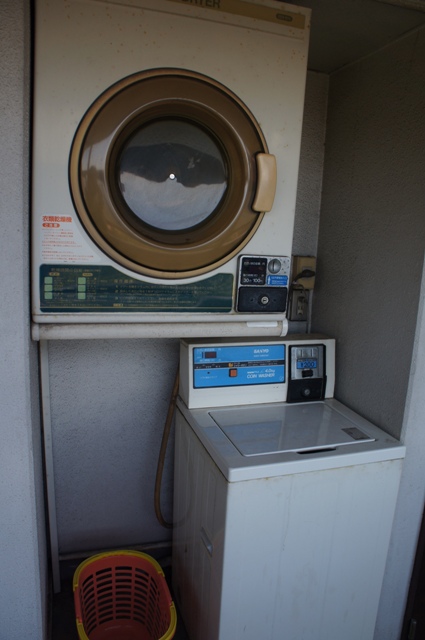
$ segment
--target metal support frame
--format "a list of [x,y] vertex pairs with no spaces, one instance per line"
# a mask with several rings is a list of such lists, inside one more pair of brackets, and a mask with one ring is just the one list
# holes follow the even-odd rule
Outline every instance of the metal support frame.
[[43,439],[45,463],[46,489],[47,495],[48,519],[50,538],[50,548],[52,569],[53,587],[55,593],[60,592],[61,588],[58,536],[54,474],[53,450],[52,433],[51,410],[50,386],[48,349],[48,342],[40,339],[39,348],[40,369],[42,421],[43,425]]

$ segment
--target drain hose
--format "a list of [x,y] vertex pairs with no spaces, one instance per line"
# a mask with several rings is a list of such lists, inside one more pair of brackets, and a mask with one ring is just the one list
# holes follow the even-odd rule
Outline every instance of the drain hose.
[[166,521],[162,514],[161,507],[161,490],[162,478],[165,460],[166,451],[174,413],[175,409],[179,386],[179,371],[177,370],[174,383],[164,427],[157,468],[154,495],[154,501],[156,517],[161,525],[166,528],[173,528],[173,523]]

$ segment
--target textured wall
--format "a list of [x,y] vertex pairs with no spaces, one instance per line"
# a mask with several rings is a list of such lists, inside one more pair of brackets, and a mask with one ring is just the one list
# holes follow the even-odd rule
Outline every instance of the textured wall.
[[416,320],[425,240],[425,182],[423,173],[425,133],[425,36],[422,30],[375,55],[332,76],[330,86],[325,165],[319,240],[318,276],[312,327],[338,337],[338,371],[336,393],[339,398],[394,435],[400,436]]
[[[55,482],[60,553],[170,540],[170,531],[161,527],[156,519],[154,511],[154,481],[163,428],[178,361],[178,340],[98,340],[50,342],[49,353]],[[170,440],[163,480],[162,503],[164,518],[171,520],[173,439]]]
[[0,583],[1,587],[0,608],[0,640],[42,639],[46,637],[46,605],[47,573],[38,399],[36,347],[30,343],[29,318],[29,187],[28,173],[29,153],[29,40],[30,34],[29,3],[18,0],[3,0],[0,4],[0,202],[1,233],[0,238],[0,289],[2,302],[0,306],[1,344],[0,373],[0,433],[1,437],[0,458]]
[[299,173],[292,253],[294,255],[317,255],[317,247],[319,223],[325,144],[327,106],[329,83],[329,77],[324,74],[309,72],[307,77]]
[[425,481],[420,453],[425,447],[423,388],[424,382],[424,339],[422,310],[419,316],[417,340],[414,344],[425,242],[425,191],[424,168],[425,131],[425,30],[421,29],[374,55],[332,76],[330,85],[324,180],[318,250],[318,275],[312,328],[337,336],[337,371],[336,396],[397,437],[402,436],[407,446],[407,451],[376,632],[375,640],[398,640],[422,510]]
[[407,451],[403,471],[391,542],[376,629],[375,640],[399,640],[399,634],[404,615],[406,602],[416,550],[418,532],[421,524],[425,494],[425,479],[423,471],[425,455],[425,404],[424,400],[425,374],[425,271],[424,268],[416,334],[415,339],[402,436]]

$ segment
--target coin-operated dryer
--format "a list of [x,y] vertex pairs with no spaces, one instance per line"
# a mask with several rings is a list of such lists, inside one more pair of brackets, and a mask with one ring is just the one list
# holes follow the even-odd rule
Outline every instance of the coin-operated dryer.
[[33,318],[36,324],[115,324],[118,332],[128,323],[146,326],[145,331],[174,335],[285,333],[287,298],[308,47],[309,11],[271,0],[210,2],[200,6],[180,0],[137,0],[48,2],[37,0],[35,11],[35,55],[32,226],[33,250]]

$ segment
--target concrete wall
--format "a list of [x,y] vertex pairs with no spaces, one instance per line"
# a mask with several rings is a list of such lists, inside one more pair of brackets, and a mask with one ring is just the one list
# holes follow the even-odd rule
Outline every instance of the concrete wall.
[[0,245],[0,295],[2,302],[0,307],[1,346],[0,369],[0,468],[1,472],[0,493],[0,640],[42,639],[46,637],[47,571],[41,457],[36,347],[30,342],[29,307],[29,110],[30,84],[30,20],[28,3],[18,0],[2,0],[0,7],[0,126],[0,214],[1,224]]
[[308,255],[317,256],[317,247],[319,226],[325,145],[327,106],[329,83],[329,77],[322,73],[308,72],[307,76],[299,172],[292,252],[293,255]]
[[[50,342],[49,350],[53,446],[59,549],[61,553],[112,547],[129,546],[169,540],[172,533],[157,523],[154,510],[154,488],[156,468],[165,418],[178,362],[178,340],[95,340]],[[163,480],[162,505],[164,517],[172,521],[172,462],[173,442],[171,438]]]
[[415,554],[425,498],[425,480],[423,470],[425,455],[425,407],[423,392],[425,388],[425,270],[424,268],[416,334],[413,349],[413,354],[402,434],[402,438],[407,450],[401,482],[395,519],[377,623],[375,640],[399,640],[399,632],[403,619]]
[[395,436],[400,437],[418,305],[425,237],[423,158],[425,115],[423,105],[425,97],[424,30],[332,76],[330,83],[325,165],[319,240],[318,285],[315,292],[314,328],[338,336],[339,365],[336,392],[339,398]]
[[[384,590],[376,637],[383,640],[395,640],[398,635],[417,531],[418,515],[422,513],[423,502],[420,498],[425,479],[412,449],[420,448],[424,437],[416,427],[415,437],[411,437],[411,417],[423,404],[423,394],[411,395],[404,424],[405,402],[408,388],[417,378],[409,377],[417,319],[425,241],[425,184],[424,175],[425,119],[425,30],[421,29],[378,53],[331,76],[330,85],[324,177],[318,253],[318,273],[312,329],[326,332],[337,337],[337,371],[336,396],[398,438],[403,435],[411,450],[408,454],[388,567],[388,577]],[[409,483],[413,480],[420,487],[413,502],[409,496]],[[424,342],[419,339],[414,348],[423,351]],[[403,541],[401,524],[410,534]]]

